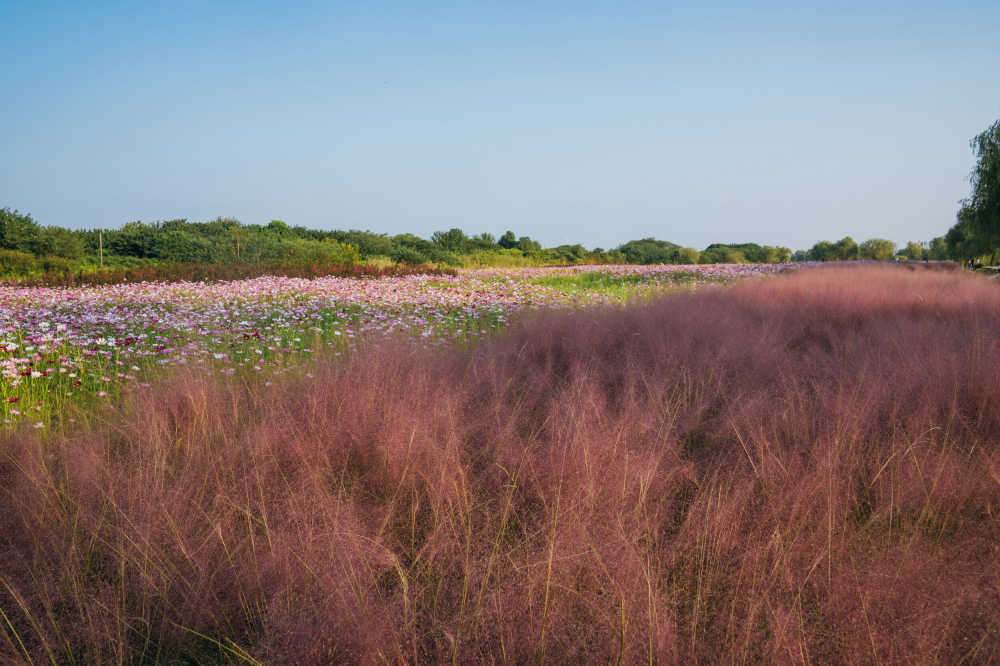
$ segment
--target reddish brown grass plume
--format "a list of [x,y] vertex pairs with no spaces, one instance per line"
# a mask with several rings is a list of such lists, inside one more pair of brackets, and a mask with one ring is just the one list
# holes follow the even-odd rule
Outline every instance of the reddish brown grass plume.
[[151,395],[138,398],[126,419],[43,439],[36,432],[11,438],[0,448],[0,655],[3,661],[265,663],[437,663],[614,662],[988,663],[1000,660],[1000,291],[995,283],[956,274],[861,268],[827,269],[671,298],[630,310],[541,315],[472,351],[421,351],[401,346],[378,347],[264,388],[179,375]]

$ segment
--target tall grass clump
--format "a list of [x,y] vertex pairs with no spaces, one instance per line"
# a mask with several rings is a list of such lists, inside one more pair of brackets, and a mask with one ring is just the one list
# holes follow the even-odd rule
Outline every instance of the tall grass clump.
[[628,310],[539,315],[477,349],[447,352],[386,345],[266,386],[180,375],[134,401],[125,417],[64,434],[27,431],[5,440],[0,451],[0,656],[5,660],[106,663],[616,662],[989,663],[1000,659],[1000,291],[994,283],[955,274],[860,268],[815,271],[670,298]]

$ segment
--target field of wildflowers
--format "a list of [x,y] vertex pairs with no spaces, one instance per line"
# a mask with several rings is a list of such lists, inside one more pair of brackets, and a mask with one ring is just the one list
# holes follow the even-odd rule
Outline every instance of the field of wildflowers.
[[374,278],[329,277],[305,278],[265,276],[251,279],[207,282],[149,282],[71,287],[6,286],[0,289],[0,424],[9,427],[25,422],[41,428],[55,420],[78,418],[70,406],[93,407],[95,402],[113,404],[123,391],[150,389],[161,370],[179,366],[194,367],[208,374],[269,375],[297,365],[300,359],[323,349],[341,353],[365,341],[398,335],[431,344],[466,343],[503,328],[520,312],[552,308],[585,308],[622,304],[673,289],[687,289],[779,272],[788,267],[777,265],[720,265],[716,266],[584,266],[506,270],[469,270],[456,276],[420,274]]
[[[12,428],[0,443],[0,663],[344,663],[997,663],[1000,659],[1000,293],[997,282],[964,274],[881,266],[807,270],[779,278],[679,293],[627,307],[544,308],[618,298],[537,284],[560,275],[533,273],[495,283],[471,277],[397,285],[260,282],[237,298],[232,284],[147,286],[148,294],[125,290],[93,334],[106,339],[83,363],[108,362],[127,349],[138,362],[168,360],[151,390],[132,392],[116,411],[67,428]],[[302,362],[300,371],[262,376],[228,350],[236,331],[254,358]],[[109,346],[128,308],[158,317],[143,342]],[[70,345],[84,330],[47,312],[32,328]],[[350,327],[339,313],[321,325],[313,299],[359,313]],[[479,303],[507,333],[483,337]],[[167,332],[199,336],[187,357]],[[270,303],[271,330],[252,317]],[[476,329],[477,344],[445,344]],[[382,315],[404,305],[414,320]],[[323,342],[306,348],[304,331]]]

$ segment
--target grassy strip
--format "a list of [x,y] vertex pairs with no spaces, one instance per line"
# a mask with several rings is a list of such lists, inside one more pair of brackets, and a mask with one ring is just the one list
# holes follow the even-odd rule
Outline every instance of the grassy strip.
[[641,297],[648,298],[668,290],[706,284],[712,282],[723,284],[730,280],[718,277],[707,277],[698,273],[681,271],[627,275],[618,275],[601,271],[595,271],[564,275],[552,275],[535,278],[531,281],[537,284],[555,289],[568,294],[583,292],[596,292],[625,302]]

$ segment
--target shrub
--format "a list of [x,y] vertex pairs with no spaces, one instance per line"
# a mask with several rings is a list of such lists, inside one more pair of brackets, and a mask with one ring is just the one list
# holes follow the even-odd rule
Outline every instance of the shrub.
[[462,262],[461,257],[458,255],[448,251],[439,249],[435,247],[430,250],[429,257],[433,262],[449,266],[461,266]]
[[651,238],[630,241],[617,248],[617,252],[623,254],[629,263],[642,264],[670,264],[675,262],[680,247],[676,244]]
[[397,246],[390,257],[393,261],[401,264],[418,265],[429,263],[429,258],[424,254],[415,248],[407,246]]
[[741,251],[725,246],[711,247],[700,253],[698,260],[700,264],[739,263],[746,263],[747,259]]
[[5,249],[0,249],[0,274],[7,275],[25,275],[30,273],[36,269],[36,264],[35,257],[32,253],[15,250]]
[[207,239],[185,231],[163,231],[156,235],[153,242],[152,254],[163,261],[180,263],[191,262],[210,262],[212,258],[212,245]]

